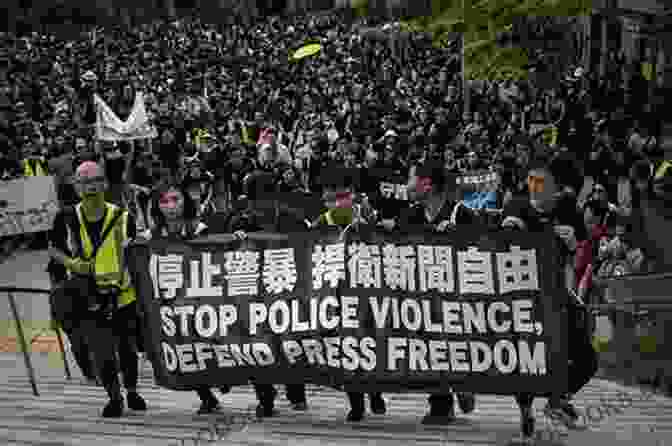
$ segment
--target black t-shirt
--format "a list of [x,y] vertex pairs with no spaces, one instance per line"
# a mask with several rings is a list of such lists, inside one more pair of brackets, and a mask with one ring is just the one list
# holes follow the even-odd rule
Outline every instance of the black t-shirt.
[[[406,209],[402,210],[398,223],[398,228],[403,231],[416,231],[421,228],[426,231],[434,231],[440,223],[447,220],[450,221],[457,203],[451,200],[446,200],[435,218],[429,222],[425,211],[426,207],[421,204],[416,204]],[[470,225],[477,224],[478,220],[473,212],[468,208],[462,206],[457,210],[456,221],[456,225]]]
[[143,165],[137,165],[133,167],[133,176],[132,176],[134,184],[145,187],[149,187],[153,186],[154,182],[152,177],[147,166]]
[[123,176],[125,168],[125,159],[122,155],[121,157],[107,158],[106,156],[105,165],[105,170],[106,176],[108,180],[111,184],[121,184],[123,181]]

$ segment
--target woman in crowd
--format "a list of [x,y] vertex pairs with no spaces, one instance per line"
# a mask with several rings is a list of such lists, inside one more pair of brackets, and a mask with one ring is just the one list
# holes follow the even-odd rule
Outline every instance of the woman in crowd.
[[[193,239],[197,237],[196,214],[196,207],[190,195],[182,188],[169,187],[157,192],[152,206],[154,210],[154,225],[151,230],[153,240],[163,238],[184,241]],[[202,386],[196,391],[202,403],[197,414],[205,414],[214,412],[220,409],[219,401],[208,386]],[[224,393],[230,392],[230,386],[223,386],[219,388]]]

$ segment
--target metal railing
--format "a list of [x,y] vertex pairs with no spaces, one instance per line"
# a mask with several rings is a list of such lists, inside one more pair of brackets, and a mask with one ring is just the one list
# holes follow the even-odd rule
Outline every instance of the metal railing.
[[[26,368],[34,396],[39,396],[35,374],[31,359],[29,352],[28,345],[18,311],[14,294],[19,293],[48,295],[52,292],[49,290],[41,289],[10,287],[0,287],[0,293],[6,293],[8,297],[14,321],[16,323],[18,340],[20,344]],[[58,343],[66,374],[67,379],[71,380],[71,375],[67,359],[61,334],[59,329],[55,329]],[[31,346],[41,334],[31,339]]]
[[592,321],[596,321],[598,317],[607,317],[611,328],[611,338],[600,352],[600,366],[607,376],[631,384],[636,384],[638,380],[652,378],[657,379],[667,386],[672,386],[672,357],[668,352],[670,348],[670,329],[672,325],[672,286],[672,273],[623,276],[609,280],[610,295],[608,303],[594,304],[588,305],[593,316]]

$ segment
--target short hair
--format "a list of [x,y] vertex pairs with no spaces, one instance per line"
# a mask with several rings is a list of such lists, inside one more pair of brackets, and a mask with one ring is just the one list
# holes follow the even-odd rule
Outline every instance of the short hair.
[[600,218],[604,218],[607,214],[609,209],[607,205],[603,202],[595,200],[590,200],[584,204],[584,211],[590,208],[591,213],[595,216]]
[[528,171],[537,170],[544,170],[550,174],[558,185],[568,185],[573,186],[577,183],[577,179],[580,175],[578,171],[578,165],[575,160],[571,157],[571,154],[561,154],[557,156],[553,156],[546,152],[536,154],[529,164]]
[[104,171],[101,165],[96,162],[92,160],[86,160],[81,163],[77,168],[75,174],[76,178],[83,177],[90,177],[94,172],[104,175]]
[[196,205],[191,197],[188,193],[187,190],[181,187],[176,188],[170,187],[161,187],[154,192],[151,202],[152,202],[150,213],[152,218],[156,223],[157,228],[162,228],[166,226],[166,220],[163,214],[160,210],[159,202],[162,195],[172,189],[179,191],[183,195],[184,205],[183,214],[182,218],[186,220],[191,220],[197,217],[197,210]]

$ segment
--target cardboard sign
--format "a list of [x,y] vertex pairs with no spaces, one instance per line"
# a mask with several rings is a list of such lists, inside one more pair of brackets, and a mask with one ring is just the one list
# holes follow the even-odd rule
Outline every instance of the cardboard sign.
[[0,182],[0,236],[9,236],[19,234],[47,231],[52,228],[54,219],[59,210],[55,182],[53,176],[39,176],[37,177],[27,177],[11,181]]

